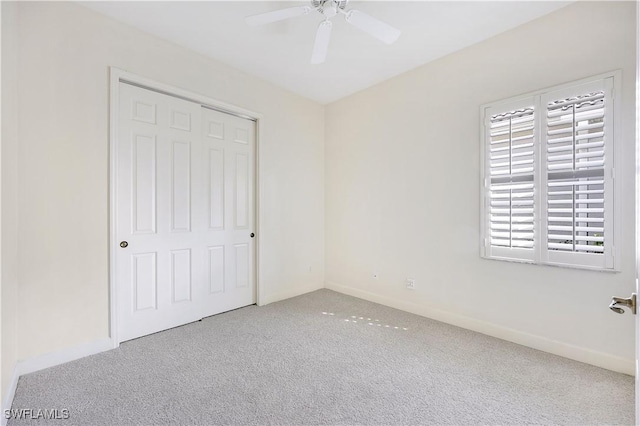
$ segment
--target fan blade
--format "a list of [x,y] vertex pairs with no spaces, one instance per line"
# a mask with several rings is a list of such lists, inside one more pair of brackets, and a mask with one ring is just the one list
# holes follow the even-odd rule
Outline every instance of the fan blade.
[[346,15],[346,21],[357,28],[387,44],[392,44],[397,40],[401,33],[401,31],[369,15],[357,10],[351,10]]
[[297,6],[264,13],[246,17],[245,22],[251,26],[258,26],[267,24],[307,14],[312,10],[309,6]]
[[325,61],[328,49],[332,27],[331,21],[326,20],[321,22],[318,28],[314,45],[311,61],[312,64],[319,64]]

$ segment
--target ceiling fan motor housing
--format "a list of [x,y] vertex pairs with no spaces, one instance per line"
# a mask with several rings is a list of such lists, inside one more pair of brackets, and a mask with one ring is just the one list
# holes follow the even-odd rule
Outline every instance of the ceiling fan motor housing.
[[337,14],[338,9],[343,10],[347,7],[348,0],[311,0],[311,6],[319,12],[326,16],[327,18],[331,18]]

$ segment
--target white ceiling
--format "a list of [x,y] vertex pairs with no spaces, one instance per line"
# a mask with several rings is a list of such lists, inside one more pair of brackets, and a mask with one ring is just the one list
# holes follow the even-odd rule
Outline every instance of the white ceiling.
[[340,16],[335,17],[332,37],[326,63],[312,66],[309,62],[317,25],[322,19],[318,12],[257,28],[248,27],[243,20],[245,16],[297,5],[308,5],[308,2],[265,1],[161,2],[132,2],[108,1],[81,3],[87,7],[179,45],[219,60],[236,68],[323,104],[329,103],[450,53],[486,39],[565,6],[571,2],[539,1],[499,1],[495,2],[475,1],[351,1],[346,9],[359,9],[400,29],[403,33],[395,44],[388,46],[352,27]]

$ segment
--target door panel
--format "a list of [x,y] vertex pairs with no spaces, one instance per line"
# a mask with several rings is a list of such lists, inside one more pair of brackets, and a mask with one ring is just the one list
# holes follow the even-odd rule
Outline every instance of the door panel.
[[191,212],[190,214],[191,206],[190,198],[191,190],[191,146],[190,142],[177,141],[173,141],[172,170],[172,232],[190,232]]
[[224,229],[224,153],[223,149],[214,149],[209,149],[209,162],[208,166],[209,174],[209,228],[215,230],[220,230]]
[[157,297],[156,299],[157,289],[156,260],[156,252],[151,253],[145,253],[135,254],[131,256],[132,260],[133,273],[134,303],[134,311],[141,311],[151,309],[156,309],[157,303]]
[[155,233],[156,229],[156,142],[155,135],[149,135],[135,134],[133,137],[133,177],[132,188],[133,192],[132,202],[134,203],[133,212],[133,227],[134,233]]
[[119,339],[123,341],[200,319],[201,311],[194,286],[192,268],[199,268],[192,257],[196,239],[190,229],[193,191],[192,184],[202,173],[197,153],[201,146],[200,126],[201,114],[199,105],[129,85],[121,83],[117,151],[118,164],[117,177],[117,239],[128,242],[127,248],[118,248],[116,259],[118,298]]
[[205,232],[207,236],[209,272],[209,293],[206,298],[206,314],[211,315],[217,311],[231,309],[243,305],[255,303],[256,297],[254,271],[254,240],[249,236],[254,229],[254,180],[255,124],[250,121],[208,109],[203,108],[203,130],[205,150],[208,151],[205,174],[209,177],[208,192],[206,197],[209,208],[207,220],[208,226]]
[[249,264],[248,245],[243,243],[244,244],[235,244],[235,265],[236,275],[235,284],[237,288],[243,288],[249,286]]
[[172,275],[171,273],[173,295],[172,302],[174,303],[187,302],[191,301],[192,282],[191,277],[191,250],[189,249],[171,250],[171,263]]
[[225,281],[225,273],[224,275],[225,265],[224,246],[208,247],[209,255],[209,269],[210,273],[209,278],[209,289],[211,294],[224,292],[225,288],[224,279]]
[[237,153],[235,157],[236,162],[235,173],[236,182],[235,191],[235,199],[236,203],[235,208],[235,227],[238,229],[246,229],[248,225],[248,182],[248,158],[246,154],[242,153]]
[[199,104],[121,83],[116,153],[117,159],[117,186],[116,233],[118,242],[125,241],[129,244],[116,251],[116,278],[118,309],[118,337],[123,341],[191,322],[207,316],[255,303],[253,240],[249,237],[254,221],[253,193],[255,134],[253,122],[202,108]]

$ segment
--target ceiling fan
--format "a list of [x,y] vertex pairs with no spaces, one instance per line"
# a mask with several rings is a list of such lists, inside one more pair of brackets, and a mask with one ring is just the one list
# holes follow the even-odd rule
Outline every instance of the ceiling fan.
[[387,44],[392,44],[397,40],[401,31],[363,12],[356,10],[345,10],[349,0],[311,0],[311,6],[297,6],[245,17],[246,23],[251,26],[259,26],[295,17],[309,14],[314,11],[323,15],[325,19],[319,24],[311,58],[311,64],[319,64],[324,62],[326,58],[332,27],[330,19],[339,14],[343,14],[348,23]]

